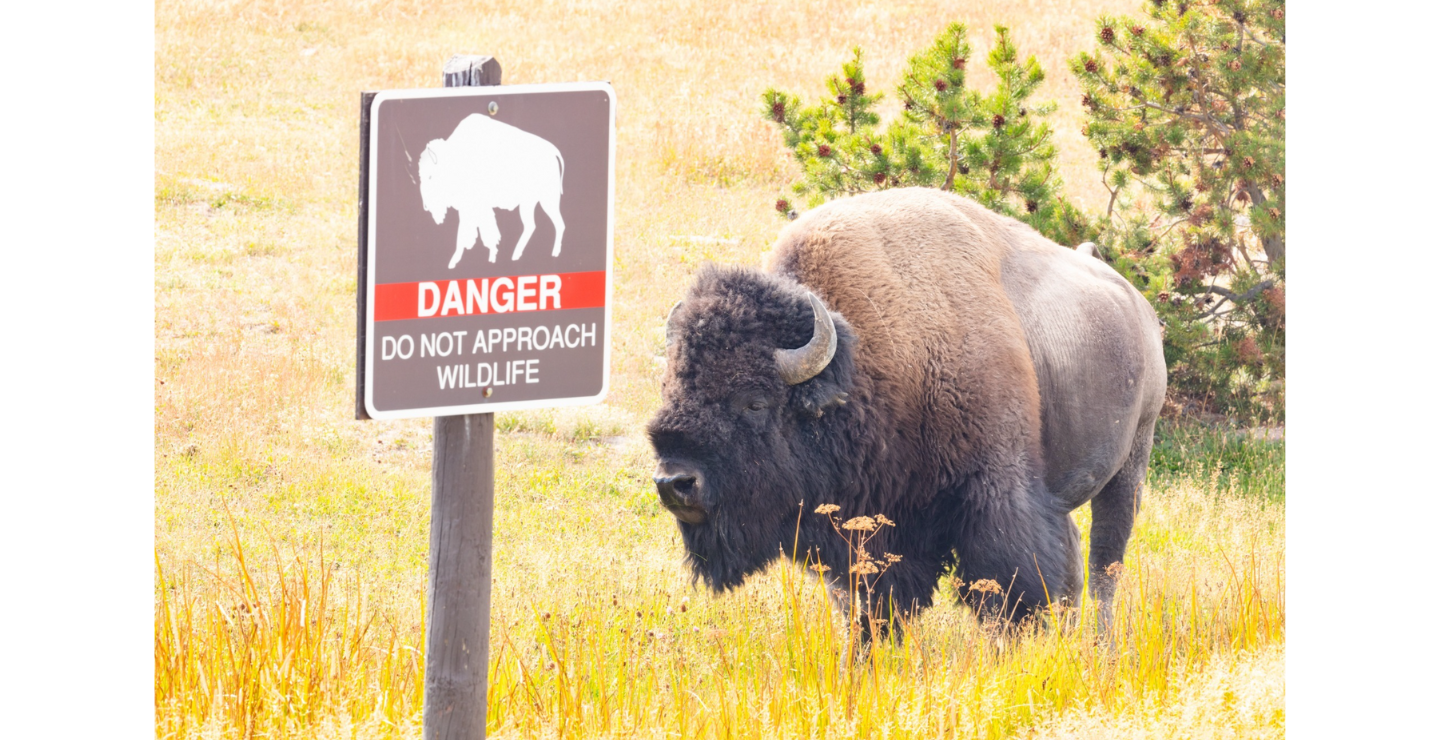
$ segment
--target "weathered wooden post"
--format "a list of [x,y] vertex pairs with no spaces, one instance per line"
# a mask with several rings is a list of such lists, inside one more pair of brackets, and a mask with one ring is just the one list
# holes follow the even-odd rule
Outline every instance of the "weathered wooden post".
[[[424,737],[428,740],[467,740],[485,737],[490,622],[494,485],[494,413],[434,417],[432,472],[432,502],[429,553],[428,602],[424,710]],[[443,66],[444,87],[500,85],[502,68],[492,57],[455,55]]]
[[495,412],[600,402],[608,385],[614,185],[614,92],[606,82],[474,88],[500,85],[501,66],[489,56],[455,56],[444,67],[444,87],[472,90],[397,90],[361,93],[356,417],[361,419],[434,418],[423,737],[471,740],[485,735],[492,560]]

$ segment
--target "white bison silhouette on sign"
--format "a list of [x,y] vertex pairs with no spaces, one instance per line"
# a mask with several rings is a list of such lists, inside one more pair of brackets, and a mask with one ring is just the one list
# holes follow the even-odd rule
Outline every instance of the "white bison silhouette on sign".
[[465,250],[473,248],[478,231],[479,240],[489,251],[489,262],[495,262],[501,235],[495,217],[495,209],[512,210],[518,208],[524,229],[510,259],[519,260],[534,230],[534,213],[537,205],[544,210],[556,229],[552,257],[559,255],[565,226],[559,209],[565,165],[559,150],[547,140],[480,114],[472,114],[459,123],[448,139],[431,140],[420,157],[418,172],[422,203],[438,225],[444,222],[451,207],[460,215],[455,251],[448,264],[453,270]]

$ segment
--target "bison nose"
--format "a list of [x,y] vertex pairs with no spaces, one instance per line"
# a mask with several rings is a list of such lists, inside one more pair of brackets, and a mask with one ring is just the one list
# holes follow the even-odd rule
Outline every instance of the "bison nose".
[[668,505],[690,505],[689,498],[695,493],[696,476],[688,474],[681,474],[669,476],[656,476],[654,480],[661,497]]
[[705,521],[706,513],[700,505],[700,477],[692,472],[666,470],[664,464],[655,472],[654,481],[663,504],[680,520],[692,524],[697,524]]

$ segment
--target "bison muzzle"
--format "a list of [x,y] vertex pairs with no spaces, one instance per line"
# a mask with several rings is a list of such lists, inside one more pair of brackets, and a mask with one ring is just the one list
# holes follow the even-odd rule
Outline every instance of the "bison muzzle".
[[[1003,602],[980,613],[1017,621],[1055,600],[1075,601],[1085,580],[1078,533],[1069,512],[1091,503],[1090,586],[1107,625],[1115,581],[1132,528],[1166,383],[1159,323],[1145,299],[1101,260],[1054,244],[1020,222],[990,212],[971,201],[932,189],[896,189],[832,202],[794,221],[779,235],[766,271],[706,266],[667,320],[663,405],[647,427],[658,461],[654,480],[662,503],[675,515],[693,574],[715,590],[731,589],[781,556],[831,565],[832,586],[841,586],[850,546],[814,508],[834,503],[842,517],[882,514],[895,524],[876,532],[867,547],[899,556],[869,587],[865,602],[883,605],[880,617],[908,615],[929,605],[940,577],[951,570],[967,585],[994,580],[1003,590]],[[986,590],[961,587],[959,598],[979,608]]]

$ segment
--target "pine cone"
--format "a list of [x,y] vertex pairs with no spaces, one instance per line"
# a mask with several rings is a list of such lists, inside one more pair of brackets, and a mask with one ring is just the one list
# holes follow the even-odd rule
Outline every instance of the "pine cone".
[[1025,207],[1028,213],[1035,213],[1038,209],[1038,204],[1036,201],[1027,199],[1025,202]]
[[881,146],[877,144],[872,144],[870,150],[873,154],[877,156],[881,154],[882,150]]
[[882,171],[875,174],[872,179],[877,184],[882,184],[886,181],[887,177],[886,173]]
[[1109,27],[1103,27],[1100,32],[1100,38],[1103,44],[1111,44],[1114,42],[1115,34],[1114,29]]
[[865,86],[863,82],[859,82],[857,83],[852,83],[851,86],[852,91],[857,95],[863,95],[865,91]]
[[1230,70],[1238,72],[1242,66],[1240,61],[1237,59],[1231,61],[1228,66]]
[[946,91],[948,89],[948,85],[946,81],[942,79],[936,79],[934,82],[934,86],[937,91],[942,92]]
[[1145,30],[1144,26],[1137,26],[1139,25],[1130,27],[1129,31],[1133,36],[1138,37],[1142,36]]
[[837,103],[841,104],[845,104],[847,100],[847,96],[842,94],[842,95],[837,96]]
[[959,173],[963,175],[968,175],[970,171],[969,165],[961,164],[958,168]]
[[817,149],[817,155],[824,158],[829,158],[832,154],[832,148],[827,144],[820,144]]
[[957,57],[951,60],[952,69],[963,69],[966,63],[966,59],[963,57]]
[[781,199],[776,201],[775,208],[778,212],[783,213],[788,212],[790,205],[787,200]]
[[1094,73],[1098,71],[1099,67],[1097,62],[1093,59],[1089,59],[1087,58],[1084,63],[1084,69],[1090,73]]
[[772,117],[776,122],[783,122],[785,115],[785,103],[777,101],[773,104],[771,109]]
[[1005,124],[1005,119],[1003,115],[997,114],[992,118],[992,126],[997,130],[1001,129]]

